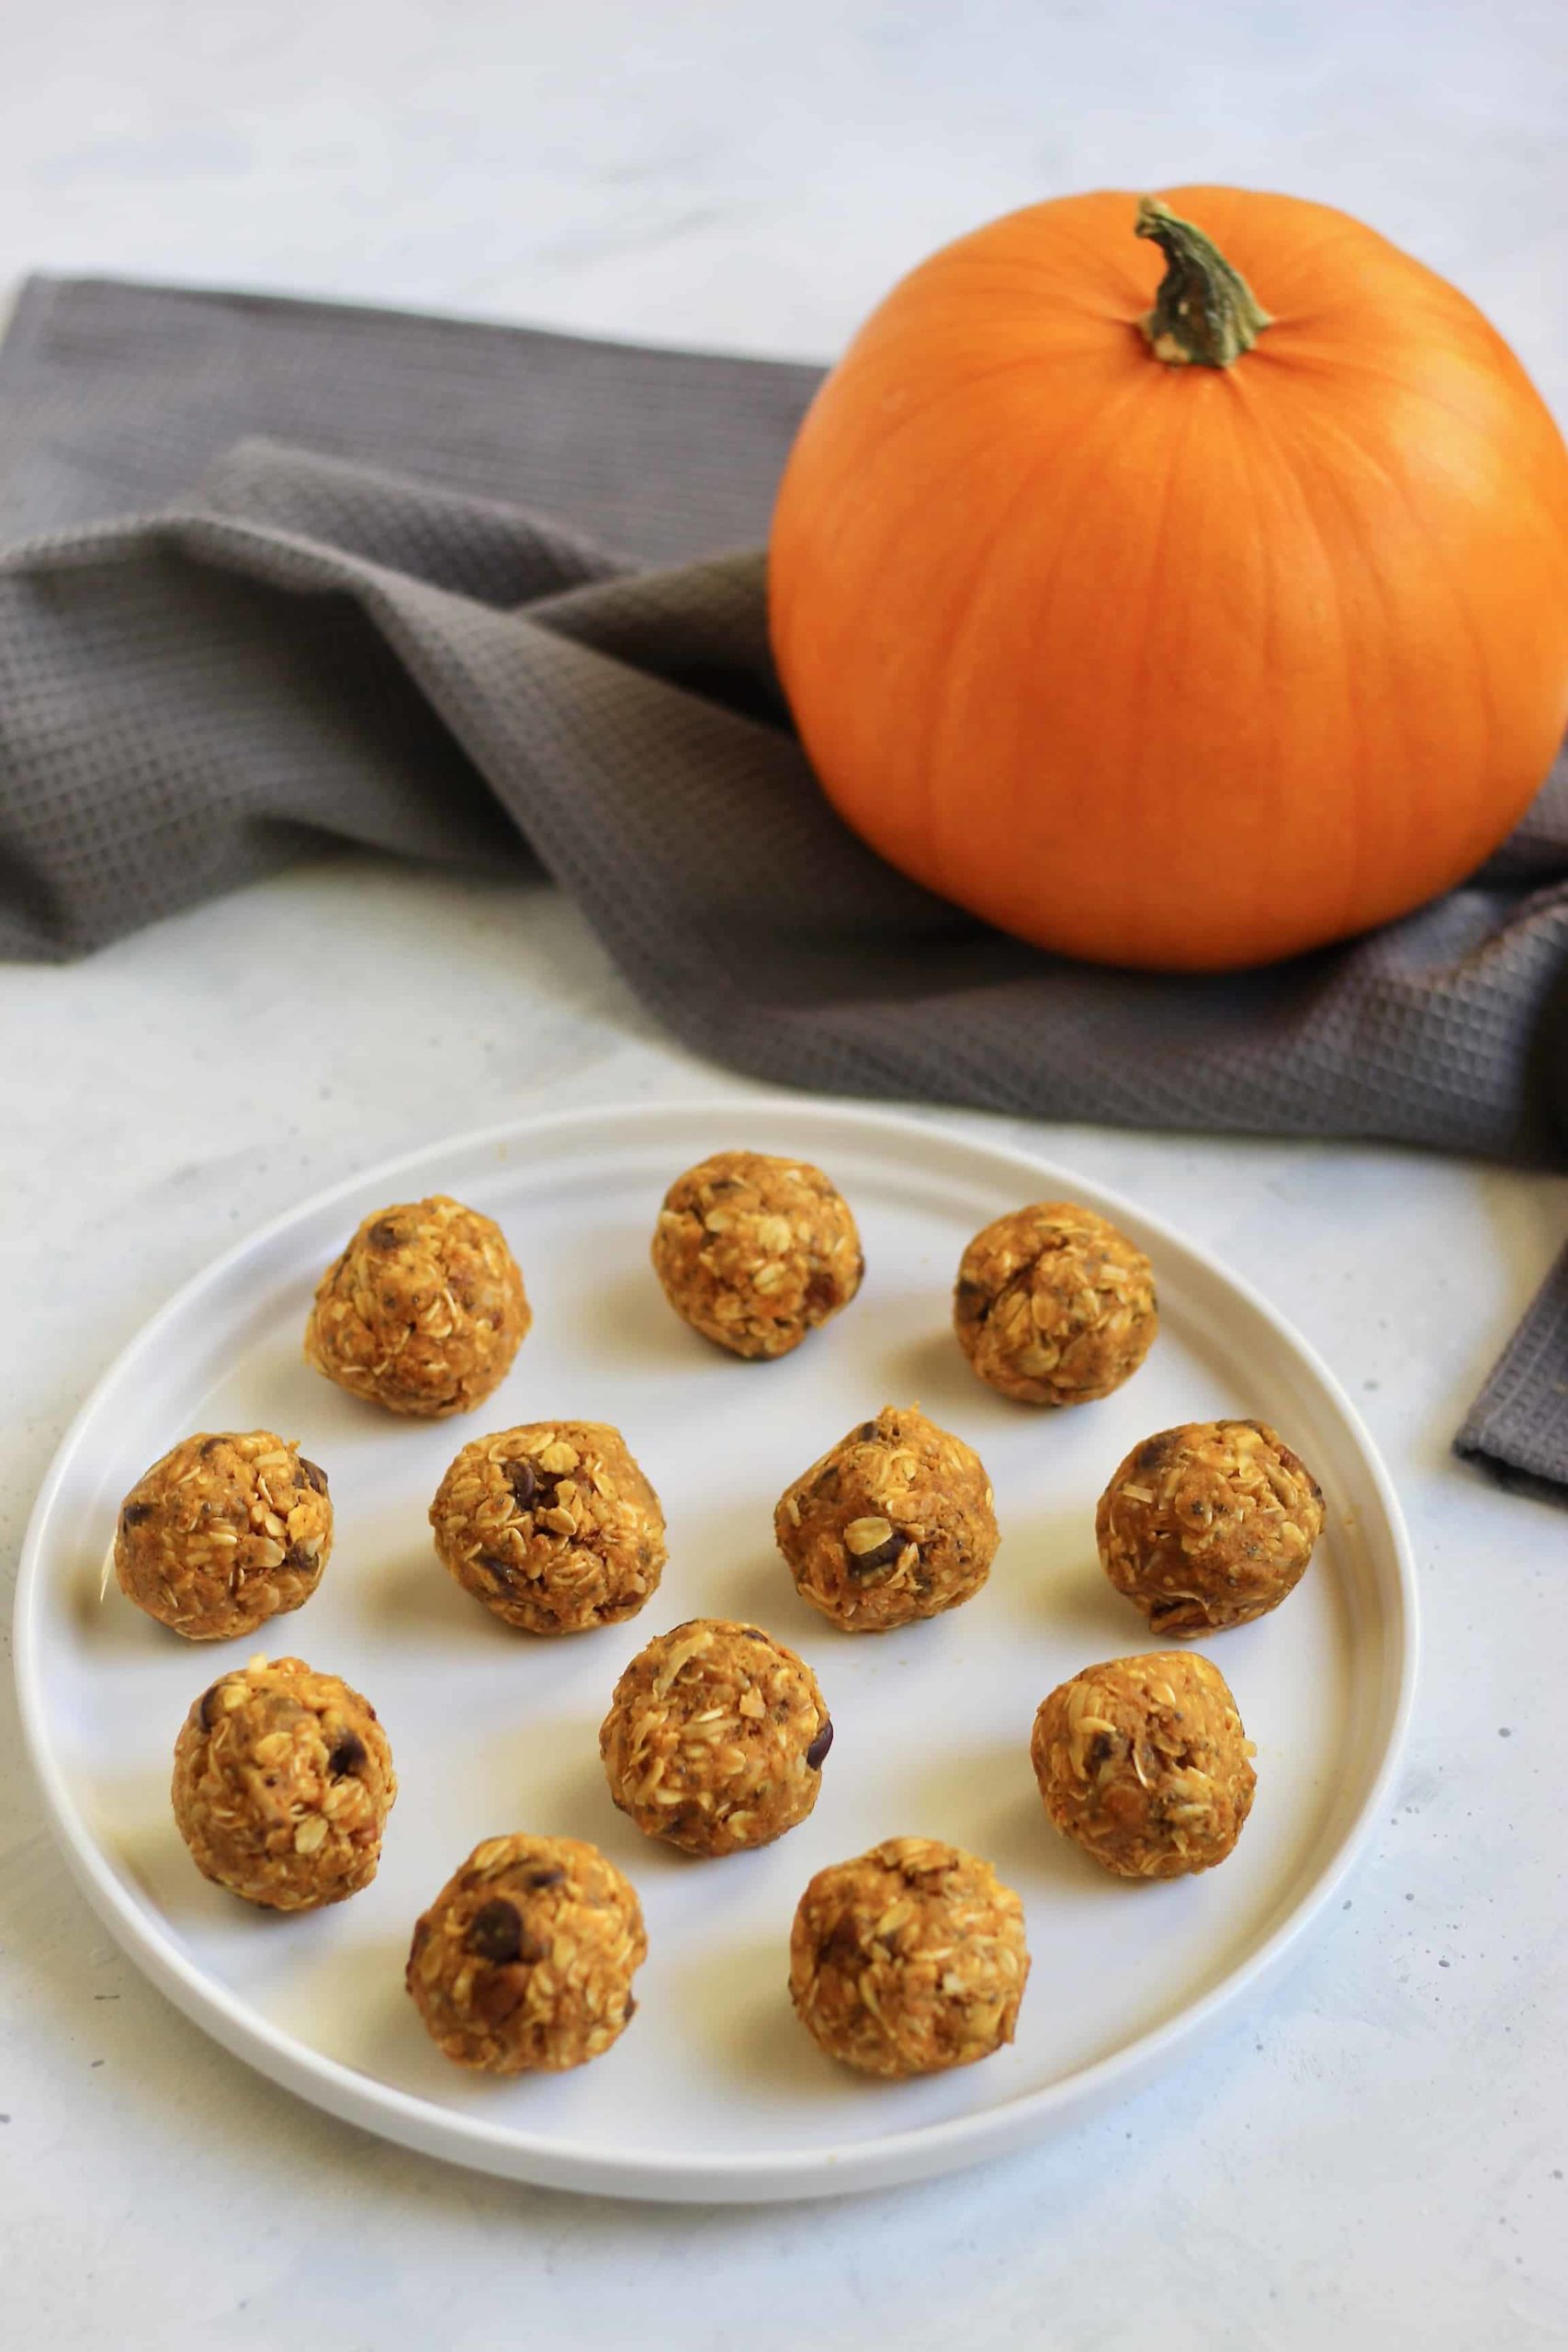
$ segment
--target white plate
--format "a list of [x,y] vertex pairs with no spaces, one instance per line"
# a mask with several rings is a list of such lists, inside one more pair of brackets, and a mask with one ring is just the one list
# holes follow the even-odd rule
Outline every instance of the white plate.
[[[147,1974],[231,2052],[319,2104],[388,2138],[500,2174],[565,2187],[657,2198],[743,2199],[829,2193],[922,2177],[1015,2146],[1125,2089],[1254,1988],[1327,1905],[1383,1801],[1411,1703],[1416,1647],[1414,1576],[1390,1484],[1350,1405],[1305,1345],[1247,1286],[1138,1209],[1066,1171],[905,1119],[800,1101],[750,1102],[552,1118],[444,1144],[337,1188],[243,1244],[184,1289],[126,1351],[85,1405],[48,1476],[24,1548],[17,1609],[17,1668],[27,1736],[58,1833],[93,1905]],[[200,1879],[176,1835],[166,1797],[173,1740],[192,1696],[261,1644],[185,1645],[100,1585],[118,1501],[144,1466],[189,1430],[257,1426],[294,1435],[331,1473],[337,1540],[321,1590],[267,1639],[366,1690],[388,1724],[402,1786],[375,1885],[347,1904],[292,1920],[255,1912]],[[1304,1583],[1276,1615],[1204,1645],[1229,1679],[1259,1755],[1257,1805],[1234,1859],[1197,1880],[1149,1885],[1114,1882],[1050,1831],[1033,1785],[1027,1739],[1041,1696],[1088,1661],[1157,1646],[1096,1565],[1092,1512],[1108,1473],[1140,1436],[1181,1419],[1228,1413],[1268,1417],[1302,1450],[1328,1491],[1330,1525]],[[1014,2047],[976,2068],[905,2086],[863,2082],[820,2056],[793,2016],[785,1990],[787,1934],[797,1895],[816,1869],[895,1833],[933,1834],[987,1855],[1025,1898],[1033,1969]],[[517,1827],[598,1841],[640,1888],[651,1941],[635,2026],[603,2061],[566,2076],[503,2083],[465,2076],[434,2051],[401,1987],[401,1966],[414,1917],[479,1838]],[[814,1816],[770,1849],[703,1865],[646,1841],[609,1804],[595,1734],[619,1668],[651,1634],[695,1613],[753,1618],[804,1652],[818,1673],[838,1732]],[[455,1586],[433,1556],[425,1507],[452,1453],[477,1430],[558,1414],[617,1422],[665,1501],[672,1552],[662,1587],[637,1622],[562,1642],[505,1630]],[[440,1188],[500,1218],[523,1264],[536,1319],[508,1383],[474,1419],[425,1426],[392,1419],[309,1372],[299,1346],[312,1282],[362,1214]],[[798,1600],[772,1544],[771,1506],[787,1480],[883,1401],[914,1402],[976,1444],[992,1474],[1004,1543],[987,1589],[960,1611],[881,1637],[840,1635]],[[742,1364],[707,1347],[670,1314],[647,1262],[648,1238],[663,1187],[687,1163],[732,1144],[810,1157],[831,1171],[860,1219],[869,1272],[854,1306],[780,1363]],[[1002,1210],[1043,1197],[1069,1197],[1108,1212],[1155,1260],[1164,1328],[1146,1366],[1111,1400],[1053,1416],[1006,1404],[968,1374],[948,1328],[949,1285],[968,1235]]]

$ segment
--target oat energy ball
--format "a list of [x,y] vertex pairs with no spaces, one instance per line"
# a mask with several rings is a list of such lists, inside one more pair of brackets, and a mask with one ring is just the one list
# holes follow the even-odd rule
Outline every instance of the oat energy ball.
[[968,1600],[985,1583],[998,1541],[990,1484],[979,1458],[963,1441],[938,1428],[917,1410],[885,1407],[874,1419],[858,1425],[787,1489],[775,1509],[775,1536],[802,1597],[848,1632],[878,1632],[938,1613]]
[[315,1672],[298,1657],[256,1658],[221,1677],[193,1705],[176,1742],[172,1795],[176,1824],[203,1875],[262,1907],[293,1912],[334,1903],[366,1887],[376,1875],[385,1823],[398,1790],[389,1743],[370,1703],[334,1675]]
[[721,1152],[688,1170],[669,1189],[651,1244],[653,1263],[669,1301],[684,1321],[705,1338],[744,1358],[776,1358],[795,1349],[807,1333],[853,1300],[863,1275],[863,1261],[855,1222],[846,1203],[826,1176],[809,1163],[745,1151]]
[[1006,1396],[1033,1404],[1066,1407],[1110,1395],[1140,1366],[1158,1329],[1156,1297],[1149,1261],[1111,1224],[1092,1211],[1066,1204],[1041,1204],[1001,1216],[976,1236],[963,1254],[954,1295],[954,1323],[960,1345],[976,1374]]
[[890,2078],[926,2075],[976,2063],[1011,2041],[1030,1967],[1021,1902],[984,1860],[933,1839],[900,1837],[815,1875],[800,1900],[791,1935],[790,1991],[798,2016],[825,2052],[863,2073]]
[[457,1581],[507,1623],[540,1634],[574,1633],[635,1615],[658,1584],[666,1557],[664,1521],[657,1496],[616,1430],[606,1424],[557,1421],[520,1427],[472,1442],[452,1462],[430,1510],[438,1555]]
[[1055,1826],[1113,1873],[1131,1878],[1168,1878],[1206,1870],[1230,1855],[1252,1804],[1256,1778],[1250,1759],[1254,1754],[1225,1679],[1206,1657],[1190,1653],[1170,1652],[1122,1658],[1086,1668],[1050,1694],[1037,1712],[1031,1753],[1046,1811]]
[[339,1385],[402,1415],[435,1419],[471,1409],[491,1394],[507,1374],[532,1320],[520,1272],[499,1226],[443,1194],[414,1203],[391,1206],[365,1220],[319,1284],[305,1336],[306,1359]]
[[147,1613],[192,1641],[223,1639],[252,1634],[270,1618],[299,1608],[314,1590],[332,1549],[333,1514],[325,1472],[300,1455],[296,1444],[266,1431],[190,1435],[145,1472],[120,1506],[113,1551],[115,1571],[122,1591]]
[[621,1872],[592,1845],[569,1838],[511,1835],[483,1841],[446,1885],[415,1926],[405,1981],[428,2031],[446,2057],[467,2067],[503,2075],[574,2068],[603,2053],[621,2034],[636,2011],[631,1981],[648,1951],[637,1894]]
[[756,1626],[719,1620],[694,1620],[656,1638],[624,1669],[601,1731],[601,1750],[613,1800],[644,1832],[706,1858],[768,1844],[806,1818],[816,1804],[833,1730],[814,1673],[795,1653]]
[[1252,1421],[1216,1421],[1184,1425],[1149,1437],[1122,1461],[1100,1500],[1096,1526],[1100,1559],[1112,1584],[1136,1604],[1156,1633],[1192,1635],[1249,1622],[1275,1608],[1292,1589],[1306,1567],[1324,1522],[1323,1491],[1298,1457],[1266,1423]]

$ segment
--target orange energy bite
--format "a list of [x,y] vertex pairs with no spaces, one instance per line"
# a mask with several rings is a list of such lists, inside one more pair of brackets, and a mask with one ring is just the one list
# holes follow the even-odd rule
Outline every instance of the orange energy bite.
[[438,1555],[455,1579],[503,1622],[539,1635],[576,1633],[635,1615],[657,1587],[666,1558],[665,1526],[658,1498],[616,1430],[601,1422],[555,1421],[526,1425],[472,1442],[452,1462],[429,1511]]
[[745,1359],[776,1358],[789,1352],[855,1296],[863,1276],[863,1261],[855,1222],[846,1202],[822,1171],[807,1162],[744,1151],[716,1153],[678,1178],[665,1197],[654,1232],[651,1261],[675,1313],[705,1338]]
[[1301,1460],[1266,1422],[1225,1420],[1181,1425],[1143,1441],[1118,1467],[1100,1500],[1096,1526],[1100,1560],[1111,1583],[1141,1610],[1156,1633],[1192,1635],[1247,1623],[1276,1608],[1302,1578],[1322,1530],[1325,1514],[1323,1491]]
[[500,2075],[570,2070],[601,2055],[619,2038],[636,2011],[632,1981],[648,1951],[639,1898],[621,1872],[594,1846],[574,1838],[513,1835],[485,1840],[452,1877],[415,1925],[405,1982],[426,2029],[446,2058],[465,2067]]
[[365,1888],[377,1874],[385,1824],[398,1791],[389,1742],[370,1702],[334,1675],[316,1672],[298,1657],[260,1657],[222,1676],[194,1702],[176,1742],[172,1797],[177,1825],[201,1873],[230,1892],[262,1907],[298,1912],[335,1903]]
[[990,1482],[979,1458],[964,1441],[938,1428],[917,1409],[885,1407],[874,1420],[860,1424],[787,1488],[775,1510],[775,1537],[802,1597],[846,1632],[878,1632],[937,1614],[969,1600],[986,1582],[998,1543]]
[[820,1871],[809,1883],[797,1908],[791,1937],[790,1991],[797,2015],[824,2052],[862,2073],[891,2078],[933,2074],[977,2063],[1011,2041],[1030,1968],[1021,1901],[984,1860],[925,1838],[895,1838],[853,1860]]
[[621,1675],[601,1732],[601,1751],[613,1800],[646,1833],[701,1856],[718,1856],[770,1843],[806,1818],[816,1805],[833,1731],[816,1676],[796,1654],[756,1626],[722,1620],[695,1620],[649,1642]]
[[1206,1657],[1187,1651],[1125,1657],[1086,1668],[1050,1694],[1038,1710],[1030,1750],[1045,1809],[1055,1826],[1110,1871],[1130,1878],[1168,1878],[1201,1871],[1228,1858],[1254,1802],[1253,1750],[1225,1679]]
[[146,1612],[190,1640],[219,1640],[253,1634],[271,1618],[299,1609],[314,1591],[332,1551],[333,1511],[325,1472],[299,1453],[297,1444],[267,1431],[217,1433],[198,1432],[184,1440],[148,1470],[126,1496],[118,1513],[113,1555],[117,1579],[125,1594]]
[[1039,1204],[1003,1216],[975,1236],[963,1255],[954,1293],[954,1326],[960,1345],[976,1375],[1002,1394],[1021,1402],[1060,1407],[1092,1401],[1111,1394],[1139,1368],[1158,1330],[1156,1301],[1149,1261],[1099,1214],[1069,1204]]
[[392,1206],[365,1219],[318,1285],[305,1336],[306,1359],[336,1384],[398,1414],[435,1419],[474,1408],[493,1392],[508,1372],[532,1320],[521,1273],[502,1231],[492,1220],[443,1194]]

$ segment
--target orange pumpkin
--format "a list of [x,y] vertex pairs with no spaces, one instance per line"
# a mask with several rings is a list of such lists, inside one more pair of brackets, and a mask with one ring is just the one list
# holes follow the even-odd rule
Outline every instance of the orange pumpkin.
[[772,531],[769,609],[775,660],[808,755],[841,816],[899,869],[1012,933],[1083,958],[1161,968],[1217,969],[1277,959],[1394,918],[1467,875],[1507,831],[1541,782],[1568,725],[1568,450],[1520,365],[1468,299],[1345,214],[1286,197],[1198,186],[1156,201],[1109,191],[1040,204],[985,227],[938,254],[893,289],[817,395],[787,466]]

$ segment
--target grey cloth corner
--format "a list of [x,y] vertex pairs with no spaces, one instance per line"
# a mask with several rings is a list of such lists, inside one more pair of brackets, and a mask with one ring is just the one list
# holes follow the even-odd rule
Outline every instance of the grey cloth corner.
[[[782,458],[818,379],[813,370],[352,309],[105,283],[32,281],[0,354],[0,951],[66,956],[282,865],[329,835],[451,863],[539,865],[575,899],[634,987],[687,1044],[759,1076],[794,1085],[1149,1126],[1386,1138],[1550,1166],[1568,1161],[1568,758],[1503,852],[1468,885],[1396,926],[1269,971],[1223,979],[1163,978],[1078,967],[1005,938],[897,876],[845,831],[818,792],[787,720],[767,655],[762,537]],[[1487,1456],[1532,1448],[1542,1390],[1568,1366],[1562,1315],[1488,1422]]]
[[1473,1405],[1455,1442],[1456,1452],[1515,1490],[1560,1502],[1568,1501],[1568,1250],[1566,1247]]

